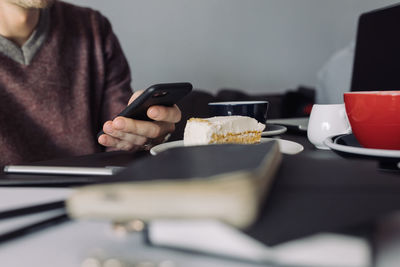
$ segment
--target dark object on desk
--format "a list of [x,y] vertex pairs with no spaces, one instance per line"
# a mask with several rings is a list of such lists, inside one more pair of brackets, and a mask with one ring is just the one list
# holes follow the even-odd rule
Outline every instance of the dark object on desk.
[[267,119],[272,118],[276,118],[281,116],[281,107],[283,95],[276,93],[248,93],[247,91],[235,89],[229,89],[225,88],[218,91],[213,102],[239,101],[268,101],[269,105],[268,108]]
[[[68,175],[44,175],[36,174],[38,175],[22,174],[7,174],[3,172],[0,175],[0,186],[19,187],[65,187],[80,186],[89,184],[98,183],[110,177],[87,175],[76,176]],[[126,166],[132,163],[133,161],[149,155],[148,151],[139,151],[134,153],[123,151],[117,151],[115,152],[106,152],[89,155],[57,159],[53,160],[30,163],[36,166],[58,166],[81,167],[93,167],[116,166]]]
[[31,224],[22,227],[5,233],[0,234],[0,243],[2,243],[13,240],[17,238],[23,237],[30,234],[35,233],[42,230],[45,230],[53,226],[56,226],[62,223],[70,221],[70,219],[68,215],[64,213],[63,213],[56,216]]
[[267,115],[269,107],[269,102],[265,100],[261,101],[235,101],[213,102],[209,103],[208,106],[214,116],[244,116],[251,117],[257,120],[259,123],[266,124],[267,119]]
[[[351,160],[343,158],[332,151],[316,150],[305,136],[286,134],[282,138],[300,143],[306,148],[302,153],[295,155],[283,155],[283,160],[271,189],[260,213],[259,219],[253,226],[246,230],[249,235],[267,245],[273,245],[320,232],[341,232],[345,229],[363,227],[365,223],[369,225],[379,218],[400,210],[400,179],[397,173],[377,171],[376,162],[369,160],[357,159]],[[79,157],[74,157],[44,162],[47,165],[92,166],[101,166],[112,165],[127,166],[140,156],[124,152],[110,152]],[[8,175],[3,175],[3,179],[7,180]],[[38,178],[30,176],[31,180]],[[54,176],[53,181],[58,178]]]
[[390,90],[399,90],[400,86],[399,70],[400,68],[400,35],[398,34],[400,22],[400,5],[396,5],[376,10],[362,14],[359,19],[352,79],[351,91],[367,91]]
[[116,221],[128,221],[137,218],[147,221],[153,219],[218,219],[239,228],[246,228],[257,218],[259,207],[265,198],[281,161],[281,155],[277,141],[250,145],[235,145],[231,144],[172,148],[153,157],[137,161],[112,179],[113,184],[107,184],[90,186],[80,189],[67,200],[67,210],[72,217],[80,219],[104,219]]
[[54,211],[58,211],[55,216],[49,217],[45,217],[45,219],[31,223],[27,223],[26,225],[0,234],[0,244],[9,241],[43,230],[47,229],[50,227],[55,226],[70,220],[69,216],[66,214],[65,205],[65,201],[59,201],[20,208],[2,211],[0,213],[0,220],[4,220],[23,217],[24,216],[35,214],[39,214],[42,212]]
[[304,117],[309,116],[312,106],[315,102],[315,88],[300,86],[298,88],[287,90],[283,93],[267,93],[247,94],[245,90],[231,89],[221,89],[215,97],[214,102],[231,101],[251,101],[264,100],[269,102],[269,109],[267,119],[288,118]]
[[96,183],[97,183],[105,177],[91,176],[74,176],[52,175],[39,175],[17,174],[7,174],[0,177],[0,186],[5,187],[69,187],[86,185]]
[[344,135],[339,135],[328,139],[327,144],[333,151],[342,156],[346,158],[359,158],[373,160],[379,162],[379,169],[387,171],[395,171],[400,172],[400,151],[396,150],[386,150],[370,149],[362,147],[357,140],[353,134],[346,134]]
[[280,152],[275,145],[277,141],[271,141],[252,145],[230,144],[226,144],[199,146],[179,147],[170,149],[152,157],[137,160],[130,165],[123,171],[122,171],[111,180],[107,178],[106,182],[143,181],[173,179],[206,178],[217,175],[242,171],[255,171],[263,167],[263,162],[269,158],[280,157]]
[[4,219],[8,219],[23,216],[38,213],[46,211],[59,209],[63,209],[65,208],[65,204],[64,200],[48,203],[25,207],[9,210],[1,211],[0,214],[0,220]]
[[[246,233],[267,245],[273,245],[320,232],[336,232],[351,227],[369,224],[386,215],[400,210],[400,178],[397,173],[377,171],[376,162],[360,159],[348,160],[331,151],[317,150],[304,143],[305,151],[295,156],[285,155],[265,206],[261,213],[260,220]],[[297,138],[306,140],[303,136]]]
[[[0,220],[12,218],[49,211],[61,211],[56,216],[4,233],[0,234],[0,242],[8,241],[63,222],[69,221],[71,215],[76,218],[98,217],[124,221],[136,218],[162,218],[166,215],[181,218],[211,218],[224,220],[239,227],[247,226],[254,220],[258,213],[258,207],[262,203],[281,161],[281,156],[278,143],[273,141],[256,145],[220,145],[170,149],[156,157],[149,157],[136,162],[111,181],[103,181],[111,184],[87,187],[80,190],[65,202],[63,200],[55,202],[26,207],[0,212]],[[144,207],[145,213],[134,213]],[[178,196],[183,196],[182,201],[177,201]],[[198,207],[202,207],[203,213],[198,211]]]

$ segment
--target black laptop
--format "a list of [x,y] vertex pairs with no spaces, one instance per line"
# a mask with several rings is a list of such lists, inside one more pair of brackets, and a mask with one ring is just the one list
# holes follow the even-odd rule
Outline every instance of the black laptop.
[[354,63],[351,87],[351,91],[377,91],[400,90],[400,4],[395,5],[365,13],[360,16],[359,20]]

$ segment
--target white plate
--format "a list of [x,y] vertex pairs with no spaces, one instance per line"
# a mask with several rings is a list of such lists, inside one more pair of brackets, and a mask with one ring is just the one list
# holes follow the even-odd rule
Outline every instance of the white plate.
[[261,135],[265,137],[266,136],[272,136],[282,134],[286,132],[287,130],[287,128],[285,126],[272,124],[267,124],[266,129]]
[[[378,160],[385,158],[391,158],[400,160],[400,150],[395,150],[375,149],[365,148],[360,145],[352,134],[345,134],[340,136],[328,137],[323,143],[333,150],[336,150],[340,152],[347,153],[350,155],[356,155],[373,157]],[[339,142],[342,140],[346,142],[342,144]]]
[[[280,139],[278,138],[261,138],[261,142],[268,142],[273,140],[277,140],[279,144],[280,148],[280,151],[285,154],[289,154],[292,155],[297,154],[303,151],[304,147],[300,144],[292,141]],[[183,141],[184,140],[181,140],[177,141],[169,142],[158,145],[151,148],[150,153],[155,156],[155,155],[171,148],[184,146]]]
[[366,159],[375,160],[379,162],[379,168],[384,170],[395,171],[400,171],[400,150],[395,150],[375,149],[365,148],[360,145],[357,140],[353,134],[346,134],[326,138],[324,142],[329,148],[338,154],[346,158],[361,158]]

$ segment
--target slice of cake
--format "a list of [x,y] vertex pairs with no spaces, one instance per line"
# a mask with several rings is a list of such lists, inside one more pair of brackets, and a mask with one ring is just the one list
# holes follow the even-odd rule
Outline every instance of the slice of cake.
[[198,145],[231,143],[248,144],[259,143],[261,138],[261,132],[265,129],[265,125],[250,117],[240,116],[216,116],[218,117],[206,118],[192,118],[187,121],[184,133],[184,145],[187,146]]

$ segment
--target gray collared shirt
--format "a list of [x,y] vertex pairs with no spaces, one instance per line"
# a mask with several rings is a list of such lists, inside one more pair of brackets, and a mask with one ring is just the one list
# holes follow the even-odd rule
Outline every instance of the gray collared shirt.
[[0,52],[17,62],[24,65],[29,65],[32,60],[37,52],[43,44],[47,36],[49,29],[50,22],[49,9],[43,9],[40,13],[40,18],[38,24],[36,28],[27,41],[20,47],[11,41],[4,37],[0,35]]

